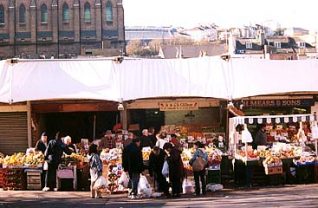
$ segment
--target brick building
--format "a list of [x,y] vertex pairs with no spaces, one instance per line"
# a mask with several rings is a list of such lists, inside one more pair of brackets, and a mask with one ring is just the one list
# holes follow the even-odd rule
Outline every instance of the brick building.
[[94,49],[100,48],[113,50],[118,48],[118,53],[124,49],[125,42],[124,27],[124,12],[122,0],[0,0],[0,58],[8,58],[16,56],[23,58],[38,58],[40,54],[48,57],[55,56],[64,57],[75,56],[81,54],[88,54]]

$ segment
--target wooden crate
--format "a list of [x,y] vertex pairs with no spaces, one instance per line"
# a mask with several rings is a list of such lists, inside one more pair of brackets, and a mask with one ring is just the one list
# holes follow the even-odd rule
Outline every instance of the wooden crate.
[[266,175],[270,175],[281,174],[283,173],[283,167],[281,166],[271,166],[273,167],[264,166],[265,172]]
[[31,171],[26,171],[27,173],[27,189],[30,190],[41,190],[41,175],[42,171],[40,170],[33,170]]

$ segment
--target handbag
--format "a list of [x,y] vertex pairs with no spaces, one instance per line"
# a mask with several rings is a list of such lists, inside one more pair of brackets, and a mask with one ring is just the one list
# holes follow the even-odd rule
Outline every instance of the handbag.
[[205,166],[206,168],[207,162],[208,161],[206,161],[201,157],[197,157],[193,163],[192,166],[192,168],[194,172],[198,172],[204,170]]
[[167,161],[165,159],[164,165],[163,163],[162,174],[163,176],[168,177],[169,173],[169,166]]

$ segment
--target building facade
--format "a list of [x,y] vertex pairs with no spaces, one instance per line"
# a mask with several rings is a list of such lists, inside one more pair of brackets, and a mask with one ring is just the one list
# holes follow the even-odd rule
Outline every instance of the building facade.
[[124,24],[124,12],[122,0],[0,0],[0,58],[9,58],[13,57],[30,58],[37,58],[41,55],[47,57],[51,56],[64,58],[84,54],[88,54],[91,49],[116,49],[123,52],[125,43]]

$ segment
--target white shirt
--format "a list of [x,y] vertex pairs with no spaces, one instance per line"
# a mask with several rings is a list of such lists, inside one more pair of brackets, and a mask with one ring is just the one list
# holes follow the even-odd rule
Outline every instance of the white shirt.
[[156,146],[162,149],[163,149],[164,144],[168,142],[164,139],[158,138],[157,139]]

